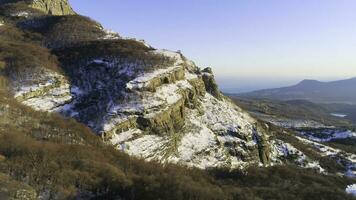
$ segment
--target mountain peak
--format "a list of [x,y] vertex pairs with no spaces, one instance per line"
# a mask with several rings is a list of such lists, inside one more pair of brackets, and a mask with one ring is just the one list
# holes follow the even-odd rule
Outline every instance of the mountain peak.
[[281,100],[292,100],[301,99],[310,101],[316,103],[339,103],[356,104],[356,96],[354,92],[354,88],[356,83],[356,78],[349,78],[351,79],[338,80],[334,81],[326,82],[315,80],[306,79],[293,86],[278,88],[261,90],[243,94],[241,95],[246,97],[263,98]]

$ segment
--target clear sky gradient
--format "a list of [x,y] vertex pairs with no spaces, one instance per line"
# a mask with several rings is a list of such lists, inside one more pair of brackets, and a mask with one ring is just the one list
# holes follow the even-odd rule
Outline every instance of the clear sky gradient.
[[356,1],[352,0],[178,0],[70,0],[73,7],[78,13],[88,16],[100,22],[107,28],[118,32],[123,36],[133,37],[145,40],[156,48],[164,48],[174,50],[180,50],[188,57],[202,67],[208,66],[212,67],[223,89],[235,88],[241,91],[292,84],[302,79],[309,78],[324,80],[347,78],[356,76]]

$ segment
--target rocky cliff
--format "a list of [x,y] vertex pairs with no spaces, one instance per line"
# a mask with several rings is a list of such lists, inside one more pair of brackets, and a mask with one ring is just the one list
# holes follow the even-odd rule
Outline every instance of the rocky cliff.
[[75,14],[73,10],[69,4],[67,0],[59,0],[61,1],[55,0],[33,0],[31,4],[31,7],[42,10],[43,11],[49,14],[56,15],[71,15]]
[[[73,117],[86,124],[98,133],[107,142],[116,146],[121,151],[150,160],[157,160],[161,162],[168,162],[179,163],[202,168],[215,167],[243,168],[249,165],[261,163],[269,164],[269,151],[267,137],[264,132],[258,130],[256,121],[220,93],[217,89],[212,73],[201,70],[192,62],[186,59],[182,54],[166,50],[155,50],[138,43],[144,51],[144,57],[133,57],[123,54],[95,56],[89,59],[82,58],[64,66],[69,80],[60,74],[44,72],[39,84],[29,85],[21,83],[17,84],[15,97],[24,104],[32,107],[37,110],[59,112],[67,116]],[[65,57],[60,49],[58,54],[61,60]],[[71,51],[67,47],[66,52]]]
[[39,111],[60,113],[64,116],[73,118],[91,128],[109,145],[113,145],[120,151],[149,160],[154,160],[164,163],[175,163],[202,168],[218,167],[235,168],[244,168],[251,165],[268,165],[281,162],[280,157],[284,155],[282,147],[288,145],[280,141],[273,141],[266,124],[259,122],[233,103],[219,91],[211,68],[201,69],[179,52],[155,49],[141,40],[123,38],[116,33],[106,30],[98,23],[90,19],[75,14],[66,1],[46,1],[26,1],[30,7],[25,7],[17,1],[2,1],[0,8],[3,12],[0,28],[3,32],[0,49],[7,54],[1,54],[0,59],[2,76],[6,81],[6,91],[19,102]]

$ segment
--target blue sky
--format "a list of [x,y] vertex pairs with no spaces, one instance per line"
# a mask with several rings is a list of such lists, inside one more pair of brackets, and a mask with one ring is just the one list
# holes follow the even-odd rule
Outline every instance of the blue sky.
[[73,7],[80,14],[88,16],[102,23],[105,27],[118,32],[123,36],[133,37],[145,40],[156,48],[164,48],[174,50],[180,50],[188,57],[193,60],[201,67],[212,67],[222,88],[227,90],[233,88],[241,91],[292,84],[302,79],[309,78],[324,80],[331,80],[352,77],[356,76],[356,1],[350,0],[181,0],[177,1],[169,0],[92,0],[88,1],[78,0],[70,0]]

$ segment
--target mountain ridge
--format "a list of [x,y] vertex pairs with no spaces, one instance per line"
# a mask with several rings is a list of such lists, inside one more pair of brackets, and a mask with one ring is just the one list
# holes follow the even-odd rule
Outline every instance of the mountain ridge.
[[[10,55],[3,55],[5,75],[7,79],[10,93],[17,101],[38,111],[59,113],[67,117],[73,118],[89,127],[104,139],[106,143],[131,155],[149,160],[156,160],[162,163],[176,163],[205,169],[210,167],[245,168],[253,164],[270,165],[272,157],[268,135],[263,126],[227,98],[222,95],[218,88],[211,68],[201,69],[179,52],[155,49],[143,42],[133,39],[124,39],[117,34],[106,30],[97,22],[82,16],[63,13],[59,16],[51,11],[39,9],[43,14],[30,10],[20,15],[18,9],[28,9],[18,5],[17,1],[4,6],[14,6],[14,10],[7,10],[3,27],[12,27],[38,35],[38,44],[26,41],[15,45],[4,42],[1,47]],[[32,45],[33,52],[24,51],[20,55],[17,50]],[[53,4],[52,10],[61,5],[62,1],[48,1]],[[9,64],[8,60],[27,60],[27,62]]]
[[263,98],[281,100],[290,100],[301,99],[311,101],[317,103],[337,103],[356,104],[356,95],[352,92],[354,87],[356,84],[356,77],[346,79],[327,82],[323,82],[315,80],[311,80],[307,79],[302,81],[295,85],[291,86],[283,87],[272,89],[267,89],[259,90],[251,92],[238,94],[237,96],[247,97],[254,98]]
[[355,81],[356,79],[356,77],[350,77],[352,78],[342,79],[330,81],[321,81],[313,79],[305,79],[298,83],[296,84],[298,85],[304,83],[326,83],[331,84],[348,81]]

